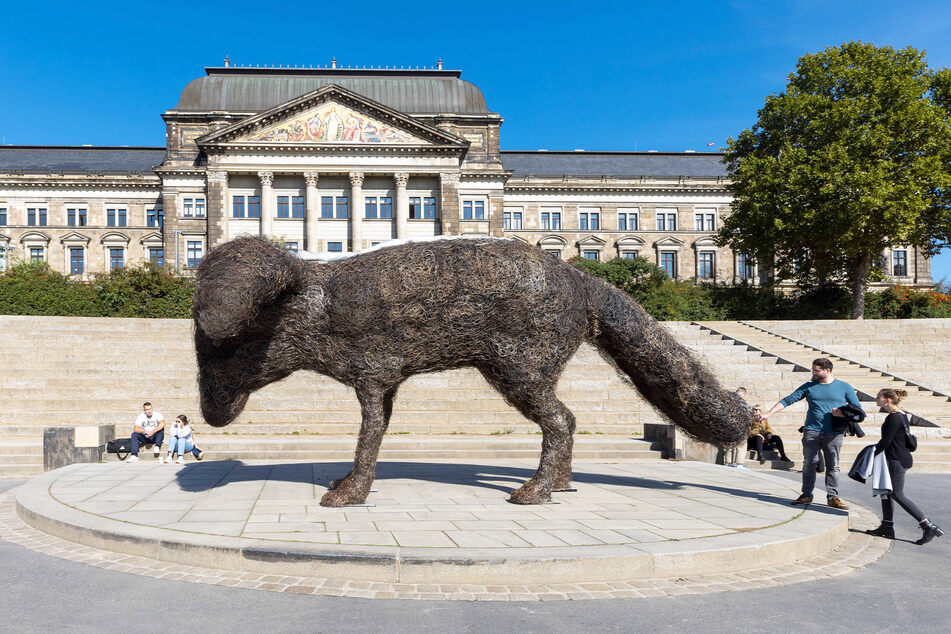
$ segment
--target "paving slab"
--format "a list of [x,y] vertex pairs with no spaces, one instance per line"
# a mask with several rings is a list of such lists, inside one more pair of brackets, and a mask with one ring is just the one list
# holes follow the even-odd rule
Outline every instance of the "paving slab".
[[365,507],[326,508],[318,505],[329,481],[340,474],[340,463],[202,462],[177,469],[151,462],[73,465],[35,477],[16,490],[16,513],[28,524],[54,536],[89,547],[176,564],[241,570],[249,572],[380,583],[507,585],[603,583],[720,574],[789,565],[839,548],[849,533],[849,513],[822,506],[794,507],[788,502],[798,495],[794,482],[767,474],[695,462],[575,462],[574,484],[578,491],[553,494],[554,504],[523,506],[507,503],[508,492],[533,474],[535,462],[506,461],[459,464],[379,463],[375,485]]

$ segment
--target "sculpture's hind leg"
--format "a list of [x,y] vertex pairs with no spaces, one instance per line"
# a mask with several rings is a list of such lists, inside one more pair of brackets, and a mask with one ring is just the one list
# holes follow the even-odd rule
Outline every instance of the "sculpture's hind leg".
[[361,404],[362,422],[355,455],[354,465],[349,474],[342,479],[332,482],[330,489],[321,499],[321,506],[336,507],[363,503],[366,499],[375,476],[375,467],[382,438],[387,429],[397,388],[386,390],[371,388],[362,388],[357,390],[357,395]]
[[557,397],[552,387],[539,387],[534,389],[528,389],[516,396],[507,393],[507,398],[528,418],[540,426],[543,435],[541,456],[538,469],[532,478],[511,494],[509,501],[520,504],[537,504],[550,501],[552,491],[563,490],[570,487],[571,477],[571,461],[573,442],[572,435],[575,429],[575,417]]

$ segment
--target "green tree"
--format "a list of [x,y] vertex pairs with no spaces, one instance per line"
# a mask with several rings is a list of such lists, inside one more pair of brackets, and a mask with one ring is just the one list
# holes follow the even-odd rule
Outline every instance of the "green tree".
[[851,318],[863,318],[867,283],[883,276],[882,251],[897,245],[913,245],[932,256],[951,240],[951,120],[951,72],[929,70],[923,51],[852,42],[801,57],[783,92],[768,96],[755,125],[730,141],[724,160],[732,181],[729,187],[734,196],[733,211],[721,227],[719,242],[775,266],[777,276],[808,286],[848,282],[852,296]]

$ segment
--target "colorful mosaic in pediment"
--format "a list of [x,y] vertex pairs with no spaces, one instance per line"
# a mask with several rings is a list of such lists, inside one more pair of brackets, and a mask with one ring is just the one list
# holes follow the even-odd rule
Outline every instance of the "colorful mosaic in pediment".
[[423,144],[423,140],[337,103],[330,102],[297,117],[280,122],[248,137],[247,141],[290,143],[363,143],[386,144]]

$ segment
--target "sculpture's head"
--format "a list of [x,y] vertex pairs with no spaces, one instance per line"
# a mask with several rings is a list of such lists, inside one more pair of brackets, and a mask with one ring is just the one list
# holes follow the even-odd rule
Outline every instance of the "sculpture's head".
[[239,238],[212,249],[199,266],[193,303],[196,353],[199,371],[198,379],[202,413],[205,421],[214,426],[223,426],[230,422],[242,411],[251,392],[274,379],[274,358],[269,346],[278,325],[282,300],[302,287],[308,275],[307,265],[297,256],[266,240],[258,238]]

